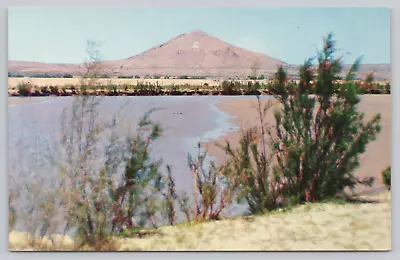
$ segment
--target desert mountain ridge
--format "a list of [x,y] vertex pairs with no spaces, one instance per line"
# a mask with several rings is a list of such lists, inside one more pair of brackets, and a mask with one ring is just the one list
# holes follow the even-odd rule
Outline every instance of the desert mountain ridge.
[[[175,37],[162,44],[149,49],[143,52],[125,59],[105,61],[102,62],[103,73],[112,76],[129,76],[138,75],[143,76],[147,75],[152,76],[160,75],[179,76],[183,75],[192,76],[223,77],[243,77],[254,74],[262,75],[260,74],[268,75],[275,72],[278,66],[282,65],[286,67],[290,73],[296,74],[298,69],[299,65],[290,65],[280,60],[261,53],[246,50],[223,41],[200,30],[195,30]],[[83,63],[79,64],[56,64],[36,62],[18,61],[9,60],[8,65],[8,71],[11,73],[18,73],[28,76],[40,73],[82,75],[85,71],[85,67]],[[390,64],[363,64],[360,68],[359,76],[364,76],[367,72],[374,71],[376,77],[387,80],[390,79]]]

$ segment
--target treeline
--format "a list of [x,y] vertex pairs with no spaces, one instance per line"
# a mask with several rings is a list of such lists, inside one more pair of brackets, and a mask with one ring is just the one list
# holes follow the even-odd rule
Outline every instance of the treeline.
[[[41,87],[35,86],[30,83],[21,83],[17,85],[16,90],[9,91],[9,96],[64,96],[81,95],[124,96],[153,96],[176,95],[273,95],[273,90],[274,83],[249,82],[245,83],[238,81],[224,81],[218,86],[210,86],[206,83],[201,86],[181,85],[174,85],[162,86],[157,83],[154,84],[146,82],[138,82],[134,85],[125,84],[121,85],[111,84],[104,85],[98,84],[91,86],[81,85],[83,86],[67,85],[62,87],[56,86],[43,86]],[[353,82],[357,87],[357,94],[391,94],[391,86],[389,83],[385,84],[376,83],[366,80],[363,82]],[[337,94],[345,87],[347,83],[334,83],[334,93]],[[312,83],[310,91],[314,94],[316,93],[316,83]],[[288,80],[288,85],[297,88],[297,82]]]
[[[167,76],[154,76],[146,75],[142,77],[145,79],[168,79],[172,78],[179,79],[206,79],[206,77],[204,76],[178,76],[174,77],[166,75]],[[73,74],[53,74],[43,73],[39,73],[37,74],[29,75],[29,77],[33,78],[73,78]],[[143,78],[139,75],[131,76],[123,75],[119,75],[121,76],[117,76],[117,78],[124,79],[134,79],[132,78],[138,79]],[[8,76],[10,78],[19,78],[28,77],[18,73],[10,73],[9,71]],[[111,76],[107,74],[101,74],[103,75],[98,75],[95,77],[100,78],[111,78]]]
[[261,75],[257,77],[255,76],[248,76],[247,78],[251,80],[263,80],[268,79],[263,75]]
[[135,78],[136,79],[140,79],[140,76],[138,75],[134,75],[136,76],[118,76],[118,78],[125,79],[131,79]]
[[[40,74],[34,74],[29,76],[29,77],[34,78],[73,78],[73,75],[71,74],[51,74],[43,73],[45,74],[38,73]],[[9,79],[10,77],[17,78],[21,78],[25,77],[25,76],[21,74],[17,74],[9,73],[8,74]]]

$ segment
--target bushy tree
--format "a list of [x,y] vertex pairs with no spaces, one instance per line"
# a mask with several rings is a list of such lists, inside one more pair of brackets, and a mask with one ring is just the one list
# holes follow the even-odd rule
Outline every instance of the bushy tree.
[[[150,155],[149,145],[157,139],[158,139],[162,131],[160,125],[154,123],[150,120],[150,116],[154,109],[145,114],[139,123],[136,137],[127,141],[131,149],[128,156],[122,182],[115,191],[110,193],[112,199],[117,205],[118,210],[124,210],[123,214],[117,214],[113,226],[122,229],[125,224],[128,229],[133,228],[132,218],[135,217],[139,219],[138,224],[143,227],[150,220],[154,227],[155,223],[154,218],[156,209],[153,199],[156,193],[160,192],[162,185],[161,175],[159,168],[162,162],[161,160],[153,160]],[[126,204],[125,210],[122,207]]]
[[[62,149],[60,155],[60,177],[61,181],[59,195],[66,222],[66,230],[71,229],[77,232],[78,246],[86,244],[95,247],[102,243],[106,243],[111,236],[126,229],[131,230],[138,226],[143,227],[149,223],[156,225],[154,217],[158,209],[154,202],[157,194],[162,189],[162,182],[159,167],[162,161],[151,159],[149,145],[160,136],[161,127],[150,120],[151,110],[139,121],[136,135],[132,137],[119,137],[116,132],[117,121],[113,120],[110,124],[101,124],[97,123],[98,112],[97,111],[98,101],[96,97],[86,96],[77,96],[69,113],[63,112],[63,128]],[[103,153],[101,147],[101,139],[105,136],[110,136]],[[98,165],[104,160],[103,166]],[[102,161],[101,154],[105,155]]]
[[19,95],[24,96],[30,96],[32,92],[33,87],[32,84],[28,83],[19,83],[17,86],[18,91]]
[[370,93],[375,91],[376,89],[376,85],[374,83],[375,79],[373,73],[368,73],[362,85],[361,84],[361,89],[362,89],[364,93]]
[[285,70],[281,66],[275,74],[275,82],[268,87],[271,94],[275,95],[278,108],[274,114],[275,122],[273,127],[269,127],[265,121],[265,116],[271,107],[272,103],[262,106],[258,96],[257,113],[259,117],[259,125],[243,132],[238,147],[234,147],[228,142],[222,147],[229,156],[227,163],[222,166],[222,170],[232,184],[231,188],[237,190],[237,198],[245,198],[252,213],[260,213],[282,206],[304,202],[316,201],[333,197],[342,192],[346,187],[353,188],[358,183],[369,185],[373,183],[373,178],[358,179],[352,174],[359,164],[358,156],[364,152],[367,144],[371,141],[380,130],[380,114],[376,115],[371,121],[364,123],[363,114],[357,111],[357,105],[360,100],[357,95],[359,86],[353,81],[360,60],[356,61],[347,75],[345,84],[338,89],[337,76],[341,69],[341,61],[333,56],[335,51],[332,35],[328,35],[324,43],[324,49],[319,55],[316,73],[312,68],[312,60],[307,60],[300,70],[300,81],[297,83],[290,81]]
[[[324,42],[324,47],[318,58],[318,65],[316,73],[312,71],[310,59],[300,68],[300,83],[295,86],[288,86],[286,73],[282,68],[277,72],[275,83],[272,90],[282,105],[282,109],[275,113],[276,124],[275,131],[276,136],[273,140],[273,150],[276,154],[278,163],[276,169],[288,185],[287,195],[297,195],[300,201],[315,201],[335,196],[338,192],[342,192],[347,187],[353,188],[358,183],[371,184],[372,178],[360,180],[353,175],[354,170],[359,166],[358,156],[364,152],[367,144],[380,132],[380,114],[376,115],[371,121],[363,123],[364,115],[357,111],[357,105],[360,101],[358,95],[358,86],[353,82],[355,73],[361,60],[359,59],[355,62],[347,75],[345,83],[335,95],[337,88],[336,82],[338,73],[342,70],[341,60],[335,57],[335,44],[330,33]],[[315,82],[315,95],[311,97],[312,81]]]

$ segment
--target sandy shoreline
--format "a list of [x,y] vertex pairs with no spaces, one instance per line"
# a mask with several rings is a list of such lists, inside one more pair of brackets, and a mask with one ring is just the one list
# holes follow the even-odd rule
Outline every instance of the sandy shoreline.
[[[356,170],[355,175],[359,177],[374,176],[376,181],[371,188],[362,186],[358,186],[355,191],[365,193],[383,190],[385,186],[382,184],[381,171],[391,164],[391,95],[363,95],[358,107],[360,112],[365,113],[365,119],[369,120],[379,112],[381,115],[381,132],[377,135],[377,139],[368,144],[366,152],[360,156],[360,167]],[[234,99],[224,98],[216,105],[220,110],[235,117],[231,122],[240,128],[246,129],[253,126],[258,123],[257,114],[255,107],[257,101],[254,96],[242,99]],[[215,143],[219,143],[224,144],[226,139],[233,144],[237,144],[240,138],[241,130],[229,133],[222,136],[215,141],[203,143],[203,147],[207,149],[209,154],[215,158],[217,164],[223,163],[227,158],[226,154],[220,148],[216,147]],[[267,121],[271,124],[274,122],[273,113],[275,106],[267,116]],[[265,99],[261,101],[264,105],[269,99]],[[274,103],[276,100],[271,99]]]

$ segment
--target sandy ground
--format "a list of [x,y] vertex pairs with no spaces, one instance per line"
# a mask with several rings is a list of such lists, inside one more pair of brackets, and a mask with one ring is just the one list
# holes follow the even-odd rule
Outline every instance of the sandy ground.
[[[163,227],[159,229],[157,234],[147,236],[143,238],[131,238],[117,239],[118,249],[124,251],[136,250],[147,251],[157,251],[196,250],[200,251],[215,250],[258,250],[289,251],[294,250],[298,251],[311,250],[391,250],[391,192],[384,192],[363,198],[376,203],[348,203],[344,204],[332,203],[307,204],[296,207],[287,211],[275,211],[263,216],[244,217],[194,224],[189,224]],[[49,239],[45,238],[42,243],[43,247],[48,250],[73,250],[73,240],[67,237],[55,236],[54,248]],[[26,234],[12,232],[9,236],[9,249],[18,251],[22,249],[26,250],[30,248]]]
[[[377,139],[368,144],[366,152],[360,156],[360,166],[355,173],[358,177],[375,176],[375,182],[372,188],[359,185],[355,190],[357,192],[367,192],[384,189],[381,176],[381,171],[391,164],[391,95],[363,95],[358,107],[359,111],[365,113],[365,119],[369,120],[378,113],[382,115],[381,124],[382,128],[380,133],[377,135]],[[236,125],[245,129],[258,124],[257,113],[255,110],[256,100],[253,96],[248,98],[232,100],[233,99],[222,99],[218,106],[221,110],[237,117],[233,120]],[[235,132],[227,134],[215,141],[204,144],[202,145],[208,149],[210,155],[214,156],[218,164],[223,163],[227,158],[224,152],[219,148],[215,146],[215,143],[224,143],[226,139],[233,144],[238,143],[241,133],[240,129]],[[276,106],[267,115],[266,120],[271,126],[274,121],[273,112]],[[264,105],[269,100],[262,100]],[[271,100],[276,104],[277,100]]]

